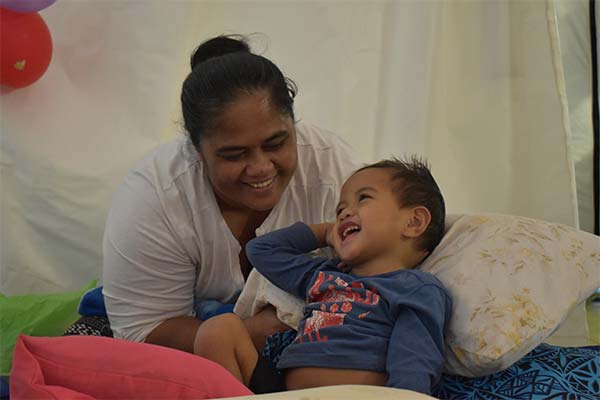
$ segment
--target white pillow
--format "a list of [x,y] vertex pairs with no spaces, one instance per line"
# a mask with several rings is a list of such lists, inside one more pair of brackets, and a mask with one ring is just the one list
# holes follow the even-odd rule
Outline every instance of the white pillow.
[[600,285],[600,237],[565,226],[522,217],[493,214],[452,216],[447,219],[447,231],[442,241],[420,268],[435,275],[448,289],[453,299],[453,312],[446,338],[446,357],[445,372],[471,377],[487,375],[509,367],[546,339],[566,317],[570,310],[590,296]]

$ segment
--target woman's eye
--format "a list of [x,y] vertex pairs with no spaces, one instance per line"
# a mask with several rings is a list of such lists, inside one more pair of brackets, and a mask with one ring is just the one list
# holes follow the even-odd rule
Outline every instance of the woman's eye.
[[272,151],[277,150],[282,147],[285,141],[286,140],[282,140],[282,141],[275,143],[267,144],[262,147],[265,148],[263,149]]
[[221,153],[221,157],[226,160],[229,161],[238,161],[242,159],[244,157],[245,153],[241,153],[222,154]]
[[371,198],[369,195],[365,194],[360,194],[358,198],[359,201],[363,201],[363,200]]

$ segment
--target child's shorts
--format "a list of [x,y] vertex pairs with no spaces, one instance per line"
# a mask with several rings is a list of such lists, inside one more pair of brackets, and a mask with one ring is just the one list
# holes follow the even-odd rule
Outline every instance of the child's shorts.
[[259,354],[257,362],[249,383],[249,389],[256,394],[260,394],[285,391],[286,389],[285,380],[285,376],[277,369],[275,364],[266,358],[261,354]]

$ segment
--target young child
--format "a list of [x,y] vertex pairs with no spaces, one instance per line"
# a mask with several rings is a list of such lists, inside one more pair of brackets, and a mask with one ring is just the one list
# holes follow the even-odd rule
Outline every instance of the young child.
[[[216,361],[227,368],[255,393],[341,384],[361,384],[382,385],[413,390],[428,394],[441,375],[444,353],[444,330],[451,312],[451,299],[442,284],[432,275],[415,269],[440,241],[444,231],[445,207],[442,195],[426,164],[417,158],[405,162],[395,159],[382,161],[362,168],[349,177],[342,188],[335,222],[307,226],[301,223],[263,235],[249,242],[246,249],[248,258],[256,269],[281,289],[307,300],[296,339],[282,352],[277,368],[257,352],[240,319],[231,313],[205,321],[196,338],[195,353]],[[327,244],[334,249],[339,259],[315,258],[306,254]]]

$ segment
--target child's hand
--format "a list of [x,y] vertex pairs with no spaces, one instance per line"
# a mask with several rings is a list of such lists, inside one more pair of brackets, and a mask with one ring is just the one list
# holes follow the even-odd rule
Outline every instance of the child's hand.
[[333,223],[321,223],[309,225],[310,230],[311,229],[317,240],[319,247],[323,247],[328,246],[333,247],[334,235]]
[[334,230],[334,223],[325,223],[326,234],[325,237],[326,242],[329,247],[334,248],[335,233]]
[[[318,224],[309,225],[318,242],[320,247],[329,246],[333,251],[335,257],[338,257],[335,250],[335,246],[337,235],[334,223],[322,223]],[[346,273],[350,272],[352,268],[344,262],[340,262],[337,266],[339,270]]]

